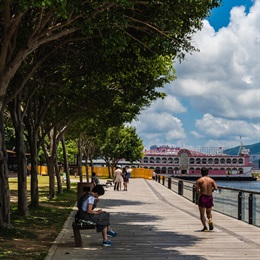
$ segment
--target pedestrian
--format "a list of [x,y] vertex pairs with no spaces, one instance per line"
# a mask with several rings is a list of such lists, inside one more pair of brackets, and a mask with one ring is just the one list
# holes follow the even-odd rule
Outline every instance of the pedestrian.
[[91,192],[88,192],[80,197],[77,204],[78,210],[76,214],[75,219],[77,222],[81,220],[88,221],[90,221],[96,223],[96,228],[97,232],[101,232],[102,233],[103,241],[103,246],[112,246],[112,241],[108,240],[108,236],[112,237],[116,237],[117,233],[111,229],[110,224],[110,214],[100,209],[99,210],[95,210],[98,201],[100,196],[104,195],[105,191],[102,185],[96,185],[92,190]]
[[115,171],[114,174],[114,190],[121,190],[123,179],[122,175],[122,171],[121,166],[117,166]]
[[199,178],[196,182],[196,191],[199,197],[198,199],[198,203],[200,215],[200,219],[203,225],[203,229],[201,231],[206,232],[204,231],[208,231],[207,224],[206,226],[206,221],[205,212],[208,219],[209,230],[213,230],[214,226],[213,227],[212,214],[213,200],[212,192],[215,190],[218,190],[216,183],[213,179],[208,176],[208,170],[207,168],[203,168],[202,167],[201,172],[202,177]]
[[127,166],[123,168],[122,176],[123,178],[124,191],[127,191],[127,187],[129,182],[130,174],[130,168],[129,170]]
[[99,178],[97,177],[95,172],[93,172],[92,175],[92,182],[94,185],[95,186],[99,184],[100,184]]

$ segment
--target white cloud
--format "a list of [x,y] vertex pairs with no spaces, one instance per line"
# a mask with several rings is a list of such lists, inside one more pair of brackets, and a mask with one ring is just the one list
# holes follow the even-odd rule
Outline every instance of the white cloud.
[[148,148],[152,145],[156,144],[159,145],[169,143],[174,143],[176,140],[185,139],[186,135],[181,122],[179,119],[166,112],[161,113],[151,112],[148,109],[139,116],[139,120],[132,123],[138,130],[139,135],[144,141],[146,148]]
[[[193,44],[201,50],[188,56],[181,64],[176,63],[175,68],[177,72],[177,80],[166,86],[165,90],[168,95],[165,100],[156,101],[153,105],[140,116],[140,120],[137,124],[137,131],[146,144],[159,144],[167,142],[182,143],[192,145],[199,142],[201,146],[206,145],[232,144],[238,145],[240,136],[249,144],[260,141],[260,63],[259,59],[260,53],[260,0],[256,0],[249,13],[245,14],[245,6],[234,7],[231,12],[229,26],[221,28],[217,33],[205,19],[203,30],[194,35]],[[186,100],[185,106],[180,103]],[[187,113],[190,118],[187,122]],[[188,135],[193,138],[187,139]]]
[[200,119],[196,120],[196,127],[210,138],[216,138],[229,139],[231,135],[232,136],[240,136],[242,137],[253,136],[257,135],[257,129],[254,125],[242,120],[227,120],[222,118],[218,118],[213,116],[210,114],[205,114],[202,119]]
[[149,109],[150,112],[154,112],[158,113],[161,111],[169,113],[179,113],[186,112],[187,109],[184,107],[176,97],[169,95],[163,99],[159,99],[155,101]]

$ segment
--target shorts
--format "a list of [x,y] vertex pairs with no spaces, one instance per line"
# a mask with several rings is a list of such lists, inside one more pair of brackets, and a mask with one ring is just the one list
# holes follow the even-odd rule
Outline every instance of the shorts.
[[213,203],[213,198],[212,196],[202,195],[199,197],[199,201],[198,203],[199,207],[206,208],[210,208],[215,205]]
[[97,232],[100,232],[105,228],[110,225],[110,214],[106,212],[105,212],[98,214],[88,214],[84,212],[80,211],[78,211],[76,215],[76,218],[85,220],[94,222],[95,224],[96,222],[96,228]]

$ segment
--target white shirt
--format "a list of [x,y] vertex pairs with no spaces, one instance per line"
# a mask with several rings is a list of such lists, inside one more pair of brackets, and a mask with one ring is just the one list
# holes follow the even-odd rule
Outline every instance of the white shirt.
[[87,210],[88,206],[88,204],[93,205],[94,205],[95,198],[93,196],[89,196],[87,200],[86,199],[82,205],[82,209],[85,213]]

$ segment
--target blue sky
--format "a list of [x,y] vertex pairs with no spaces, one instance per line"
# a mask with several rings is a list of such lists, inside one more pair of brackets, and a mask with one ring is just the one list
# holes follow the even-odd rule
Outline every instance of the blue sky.
[[232,147],[240,145],[240,137],[245,145],[260,142],[260,87],[259,83],[260,65],[260,0],[223,0],[223,5],[219,8],[212,10],[210,17],[204,21],[204,28],[193,36],[193,45],[201,50],[200,51],[187,56],[181,64],[174,62],[177,79],[164,87],[164,91],[167,95],[166,99],[155,101],[138,116],[138,120],[131,123],[136,129],[139,136],[143,141],[145,148],[149,149],[151,145],[168,145],[191,149],[199,147]]

